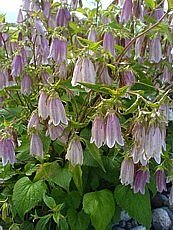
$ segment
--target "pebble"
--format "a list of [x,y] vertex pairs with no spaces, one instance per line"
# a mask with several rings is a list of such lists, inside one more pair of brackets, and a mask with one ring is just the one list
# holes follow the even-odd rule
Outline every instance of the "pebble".
[[132,230],[146,230],[146,227],[142,226],[138,226],[131,229]]
[[121,210],[121,215],[120,216],[121,220],[127,221],[126,222],[130,220],[131,218],[128,214],[128,213],[123,210],[122,212]]
[[153,217],[152,223],[153,221],[153,229],[158,230],[169,230],[172,224],[171,220],[167,212],[167,211],[162,208],[158,208],[156,209],[153,210],[153,215],[152,219]]

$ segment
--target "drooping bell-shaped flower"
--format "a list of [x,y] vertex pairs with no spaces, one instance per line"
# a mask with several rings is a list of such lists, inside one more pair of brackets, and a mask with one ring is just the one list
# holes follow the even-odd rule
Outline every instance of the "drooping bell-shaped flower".
[[89,32],[88,36],[88,40],[95,42],[97,42],[97,34],[96,30],[92,28]]
[[0,155],[2,158],[2,163],[4,167],[9,161],[10,164],[14,164],[16,160],[15,157],[15,153],[13,140],[10,138],[2,138],[0,141]]
[[43,144],[41,139],[38,134],[39,133],[33,133],[31,137],[30,144],[30,155],[34,156],[38,156],[43,158]]
[[130,70],[126,70],[128,71],[125,71],[122,73],[120,78],[120,82],[119,86],[121,87],[126,86],[132,86],[135,82],[135,77],[132,71]]
[[36,29],[38,34],[42,35],[43,37],[45,34],[46,30],[42,22],[39,18],[36,18],[34,21],[34,26]]
[[120,179],[122,184],[124,185],[128,185],[128,184],[132,186],[133,185],[134,177],[134,164],[132,159],[130,158],[124,158],[124,159],[121,164]]
[[71,16],[69,10],[66,8],[60,8],[57,13],[56,18],[56,25],[61,27],[64,26],[68,25],[69,21],[71,20]]
[[23,10],[27,11],[31,10],[30,9],[31,0],[22,0],[22,6]]
[[124,144],[124,143],[121,132],[121,128],[120,123],[118,118],[114,112],[109,112],[107,116],[106,129],[106,143],[109,148],[111,148],[115,145],[116,141],[119,145],[123,146]]
[[79,141],[76,137],[75,139],[72,139],[69,144],[67,149],[67,153],[65,157],[66,159],[70,161],[72,165],[79,165],[77,164],[82,165],[83,163],[83,151],[82,146],[80,140]]
[[33,129],[36,131],[38,131],[40,121],[39,123],[39,117],[36,111],[33,111],[29,120],[27,127],[27,131],[28,133]]
[[104,84],[109,86],[110,85],[111,85],[113,81],[109,74],[108,69],[108,68],[104,63],[98,72],[100,73],[98,74],[100,77],[100,82]]
[[140,59],[144,57],[145,56],[146,44],[147,44],[146,39],[144,36],[140,36],[142,37],[137,38],[135,44],[135,59]]
[[134,180],[133,189],[134,193],[140,192],[141,194],[145,194],[145,187],[146,183],[149,183],[150,174],[148,169],[145,168],[143,169],[144,168],[140,169],[136,172]]
[[23,67],[23,63],[22,58],[20,54],[16,54],[13,59],[12,64],[11,74],[13,77],[18,76],[20,76],[22,73]]
[[166,178],[165,173],[163,169],[158,169],[155,174],[155,179],[156,183],[157,191],[161,193],[161,192],[166,191],[167,191],[166,184]]
[[22,10],[20,9],[19,9],[16,22],[20,24],[21,23],[22,23],[24,19],[23,18]]
[[27,55],[26,51],[24,47],[21,48],[21,53],[22,61],[23,65],[27,64]]
[[49,17],[50,12],[51,4],[49,0],[47,0],[43,2],[42,6],[42,10],[44,17],[48,19]]
[[104,120],[103,117],[99,116],[96,116],[92,124],[91,137],[90,142],[93,143],[93,141],[98,148],[99,148],[103,145],[105,144],[105,125],[106,125]]
[[30,76],[27,74],[25,74],[25,75],[21,81],[21,94],[28,95],[30,95],[31,91],[32,83]]
[[77,60],[74,68],[73,75],[71,82],[72,86],[74,86],[78,85],[78,82],[82,82],[82,70],[81,72],[82,68],[82,60],[81,58],[77,58],[79,59]]
[[49,135],[51,140],[53,140],[53,141],[57,139],[59,141],[65,144],[67,143],[68,139],[69,132],[66,131],[65,126],[61,124],[56,126],[55,126],[52,124],[48,124],[48,135]]
[[84,58],[82,62],[82,70],[81,68],[82,76],[82,82],[91,83],[95,83],[96,79],[96,72],[93,64],[89,58]]
[[73,73],[72,81],[71,82],[72,86],[76,86],[77,84],[77,82],[86,83],[95,83],[96,81],[96,72],[93,64],[89,58],[85,57],[86,58],[79,58],[76,63],[75,66]]
[[50,118],[49,122],[50,124],[52,123],[56,126],[60,124],[60,122],[66,125],[68,124],[68,120],[67,119],[66,114],[63,103],[61,101],[59,97],[55,96],[51,96],[49,99],[49,114]]
[[75,10],[77,8],[78,2],[80,0],[71,0],[71,4],[70,5],[73,10]]
[[115,46],[114,48],[115,43],[114,36],[112,32],[105,32],[104,36],[103,37],[103,49],[107,52],[109,52],[114,58],[115,56]]
[[149,54],[150,52],[150,61],[155,63],[159,63],[161,61],[162,57],[162,49],[160,39],[158,36],[156,36],[152,39],[151,43],[150,48]]
[[43,91],[41,91],[38,103],[38,113],[39,117],[40,117],[44,120],[46,120],[49,114],[48,103],[48,97],[47,93],[46,93]]
[[58,64],[59,64],[66,61],[67,59],[67,42],[65,40],[61,40],[57,38],[54,38],[51,44],[50,49],[49,58],[53,58],[54,61]]
[[158,22],[163,15],[164,15],[164,11],[162,7],[158,7],[160,8],[156,8],[154,11],[154,17]]
[[125,0],[123,6],[121,13],[120,20],[120,22],[128,23],[132,16],[132,9],[133,5],[132,0]]
[[4,72],[6,71],[0,70],[0,89],[3,89],[8,86],[8,77],[6,73]]

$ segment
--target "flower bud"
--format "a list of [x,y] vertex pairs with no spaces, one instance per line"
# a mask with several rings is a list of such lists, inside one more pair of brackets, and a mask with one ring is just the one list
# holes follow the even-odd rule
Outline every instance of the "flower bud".
[[78,139],[72,139],[69,144],[67,149],[67,153],[65,158],[70,161],[72,165],[78,165],[76,164],[82,165],[83,163],[83,151],[81,143]]

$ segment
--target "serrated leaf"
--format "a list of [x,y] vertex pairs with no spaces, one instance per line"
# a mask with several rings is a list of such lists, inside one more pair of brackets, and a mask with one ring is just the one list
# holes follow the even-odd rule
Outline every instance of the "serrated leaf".
[[81,196],[79,192],[77,191],[71,191],[73,192],[69,192],[66,198],[66,202],[65,202],[68,206],[69,207],[75,208],[75,209],[79,208],[79,207],[81,200]]
[[143,195],[139,193],[134,194],[132,188],[131,190],[129,186],[118,185],[115,190],[115,193],[114,193],[117,204],[123,209],[128,212],[128,214],[139,222],[139,223],[144,225],[149,228],[151,224],[152,216],[150,202],[150,196],[148,190],[146,189],[145,195]]
[[83,209],[89,216],[90,214],[91,221],[96,230],[105,230],[107,226],[110,222],[113,216],[114,216],[115,208],[115,203],[113,195],[109,190],[105,189],[105,190],[98,191],[85,194],[83,198]]
[[94,159],[101,167],[104,172],[105,172],[105,170],[101,157],[99,150],[94,143],[90,143],[89,141],[85,140],[86,146],[88,150],[88,151],[90,154]]
[[38,222],[36,226],[36,230],[46,230],[47,229],[46,226],[52,216],[52,214],[48,214],[48,215],[41,217]]
[[69,209],[68,210],[67,215],[68,219],[68,222],[70,226],[71,230],[84,230],[88,229],[88,224],[89,226],[90,219],[88,215],[82,211],[78,212],[75,209],[71,208]]
[[42,181],[38,181],[34,183],[27,177],[23,177],[17,181],[14,187],[12,200],[13,200],[14,205],[20,217],[23,219],[25,214],[26,213],[36,206],[42,199],[43,197],[43,195],[46,191],[46,186],[44,182]]

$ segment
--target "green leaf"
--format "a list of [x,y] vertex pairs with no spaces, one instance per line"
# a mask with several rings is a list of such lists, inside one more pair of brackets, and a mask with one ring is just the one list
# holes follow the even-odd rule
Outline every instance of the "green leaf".
[[73,191],[69,193],[68,194],[66,198],[66,202],[65,202],[68,206],[69,207],[75,208],[75,209],[79,208],[79,206],[81,202],[81,196],[79,192],[77,191]]
[[59,230],[69,230],[69,227],[66,219],[62,219],[61,217],[59,225]]
[[43,196],[43,200],[45,204],[46,204],[48,208],[53,209],[56,207],[56,203],[53,197],[50,197],[44,194]]
[[85,140],[86,146],[88,150],[88,151],[90,154],[94,159],[101,167],[104,172],[105,172],[105,170],[101,157],[99,150],[94,143],[90,143],[89,141]]
[[149,8],[154,9],[155,5],[155,1],[153,0],[145,0],[146,6],[151,7]]
[[55,177],[52,178],[52,181],[58,185],[63,188],[67,191],[69,191],[69,185],[72,178],[72,174],[70,172],[67,167],[63,168],[62,167],[58,167],[57,169],[57,173]]
[[27,177],[23,177],[17,181],[14,187],[12,200],[13,198],[14,205],[19,215],[22,219],[24,218],[24,214],[31,210],[33,208],[42,200],[43,196],[43,195],[46,191],[46,186],[44,182],[42,181],[38,181],[35,183],[34,183]]
[[86,213],[90,215],[91,221],[96,230],[105,230],[107,225],[109,224],[111,220],[114,215],[115,209],[115,203],[113,195],[109,190],[105,189],[105,190],[98,191],[85,194],[83,200],[83,208],[85,212]]
[[169,10],[173,10],[173,0],[167,0],[168,2],[168,8]]
[[146,189],[145,195],[143,195],[139,193],[134,194],[132,188],[131,190],[129,186],[126,186],[120,185],[116,187],[114,195],[118,205],[123,209],[128,212],[128,214],[139,222],[139,223],[144,225],[149,228],[151,224],[152,216],[150,202],[150,196],[148,190]]
[[90,219],[88,215],[82,211],[78,212],[75,209],[71,208],[69,209],[68,210],[67,215],[68,219],[68,222],[70,226],[71,230],[84,230],[88,229],[88,224],[89,226]]
[[34,230],[34,224],[28,221],[25,221],[21,224],[20,229],[21,230]]
[[45,179],[49,181],[51,181],[68,191],[69,190],[69,186],[72,176],[68,168],[66,167],[63,168],[58,165],[57,162],[52,162],[48,163],[40,164],[37,170],[36,175],[34,179],[34,181],[40,180],[41,179]]
[[83,189],[82,174],[82,170],[80,166],[78,165],[75,166],[69,165],[69,169],[72,174],[73,180],[78,190],[81,195],[83,194]]
[[47,229],[46,226],[52,216],[52,214],[48,214],[48,215],[41,217],[36,226],[36,230],[46,230]]

